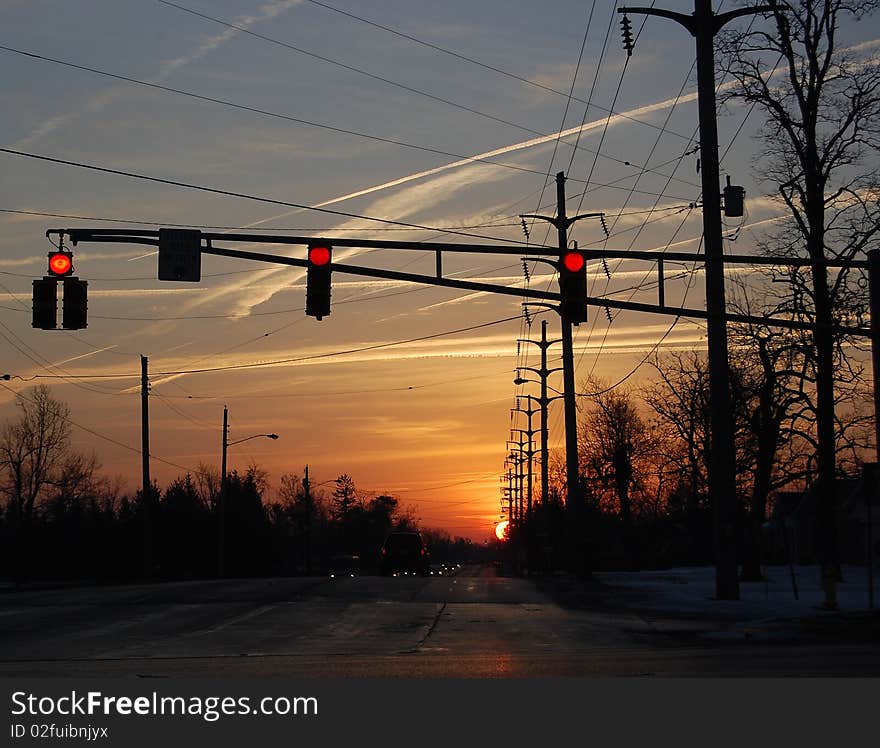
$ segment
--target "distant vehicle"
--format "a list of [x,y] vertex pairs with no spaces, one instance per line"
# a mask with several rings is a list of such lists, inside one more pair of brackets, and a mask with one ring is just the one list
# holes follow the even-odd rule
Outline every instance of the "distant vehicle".
[[394,531],[387,536],[380,553],[380,567],[382,575],[417,574],[423,576],[428,576],[430,571],[430,559],[429,554],[420,534],[414,531]]
[[354,577],[358,575],[360,571],[360,561],[359,556],[346,554],[332,556],[329,561],[329,574],[330,578],[345,577]]

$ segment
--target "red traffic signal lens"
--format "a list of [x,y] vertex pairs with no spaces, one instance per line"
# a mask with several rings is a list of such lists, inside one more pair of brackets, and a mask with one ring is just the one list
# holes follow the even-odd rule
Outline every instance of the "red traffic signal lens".
[[48,265],[50,273],[57,276],[61,276],[69,274],[72,270],[72,256],[64,252],[57,252],[50,255]]
[[582,270],[585,263],[583,255],[579,252],[569,251],[564,254],[562,260],[563,265],[568,272],[576,273]]
[[310,264],[316,266],[323,266],[329,264],[331,257],[331,252],[329,248],[324,246],[314,246],[309,247],[308,258]]

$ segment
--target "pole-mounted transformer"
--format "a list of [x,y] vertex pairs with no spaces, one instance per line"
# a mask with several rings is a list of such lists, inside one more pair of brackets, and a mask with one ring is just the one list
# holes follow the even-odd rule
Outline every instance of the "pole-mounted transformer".
[[731,185],[729,174],[727,177],[727,183],[723,191],[724,205],[724,213],[726,217],[742,217],[744,214],[744,188],[740,186]]

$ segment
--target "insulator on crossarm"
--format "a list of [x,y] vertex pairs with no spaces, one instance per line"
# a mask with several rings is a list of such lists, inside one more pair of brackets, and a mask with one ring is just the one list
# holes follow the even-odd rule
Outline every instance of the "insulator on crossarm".
[[627,53],[627,57],[631,56],[634,48],[634,41],[632,33],[632,24],[628,17],[625,14],[621,20],[621,28],[623,44],[623,48]]

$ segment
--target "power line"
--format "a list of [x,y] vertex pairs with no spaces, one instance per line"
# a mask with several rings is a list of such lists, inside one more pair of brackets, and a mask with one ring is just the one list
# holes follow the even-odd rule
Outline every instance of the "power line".
[[[425,341],[485,328],[520,319],[520,315],[517,315],[470,326],[401,340],[318,354],[259,362],[235,364],[194,369],[181,369],[165,371],[151,372],[153,377],[185,374],[208,373],[213,372],[268,367],[291,363],[322,359],[380,349],[394,347],[411,343]],[[90,374],[77,376],[81,379],[127,379],[136,378],[140,375],[114,374]],[[50,379],[63,378],[59,375],[33,375],[39,379]],[[539,311],[536,316],[543,313]]]
[[[554,142],[553,148],[541,190],[537,200],[539,208],[550,179],[562,134],[570,107],[592,22],[595,9],[595,0],[593,0],[589,13],[586,26],[562,116],[559,128],[559,133]],[[531,322],[527,316],[528,310],[524,306],[523,321],[520,327],[520,337],[530,342],[531,330]],[[525,351],[519,355],[520,342],[517,342],[518,350],[518,356],[517,365],[522,360],[522,366],[527,366],[531,350],[529,344],[525,345]],[[529,282],[530,274],[524,261],[523,267],[527,283]],[[523,219],[523,230],[528,241],[530,232],[526,227],[525,219]],[[531,274],[534,274],[538,261],[532,263]],[[531,226],[533,231],[536,219],[534,216],[531,220]],[[549,236],[549,227],[545,238]]]
[[[640,361],[625,375],[613,384],[598,391],[591,393],[576,393],[577,396],[586,397],[596,397],[612,390],[624,383],[629,379],[648,361],[650,357],[656,353],[662,343],[674,329],[681,319],[681,316],[676,316],[672,323],[669,327]],[[691,286],[691,282],[694,276],[693,273],[689,277],[680,309],[684,309],[684,305]]]
[[[171,93],[260,115],[379,142],[429,153],[461,159],[472,158],[473,161],[529,173],[539,174],[543,172],[512,164],[487,159],[471,157],[452,152],[399,140],[313,121],[202,94],[172,87],[66,61],[6,46],[0,44],[0,50],[122,81]],[[526,130],[532,133],[542,134],[532,130]]]
[[448,331],[391,342],[374,344],[350,349],[277,360],[244,364],[239,364],[188,370],[177,370],[158,372],[155,376],[165,376],[179,374],[210,373],[210,372],[256,368],[315,360],[392,347],[458,334],[488,327],[520,319],[519,315]]
[[[407,91],[499,123],[504,124],[529,134],[546,137],[546,133],[516,123],[459,103],[398,82],[325,56],[304,49],[291,44],[257,32],[247,28],[166,0],[155,0],[162,4],[192,15],[221,25],[261,40],[319,60],[324,62]],[[622,164],[626,161],[603,154],[602,157]],[[618,116],[640,121],[622,114]],[[583,148],[589,152],[594,152],[590,149]]]
[[[693,62],[690,69],[684,80],[673,105],[666,117],[663,127],[665,129],[673,110],[682,96],[685,86],[697,62]],[[723,155],[726,156],[733,144],[733,143],[742,131],[747,120],[755,106],[753,106],[747,113],[734,134]],[[593,365],[588,376],[592,376],[592,373],[595,369],[610,330],[611,322],[611,318],[609,318],[609,323],[605,330],[601,344],[594,360]],[[667,243],[667,248],[669,247],[683,227],[686,221],[694,207],[693,203],[688,212],[673,235]],[[629,248],[633,246],[638,237],[650,221],[646,219],[639,228],[636,234],[630,242]],[[684,157],[691,151],[688,151],[680,157],[677,165],[673,170],[673,174],[675,173]],[[636,286],[629,298],[631,299],[635,294],[637,290],[643,287],[644,281]],[[688,278],[688,281],[685,293],[685,299],[690,288],[693,275]],[[698,129],[696,127],[689,139],[691,143],[697,135]],[[589,331],[588,340],[591,336],[595,325],[595,319]],[[749,30],[755,22],[756,18],[753,15],[749,24]],[[609,276],[609,280],[606,280],[605,289],[605,293],[607,291],[610,280],[610,274]],[[640,27],[639,34],[647,19],[647,15],[642,22],[642,26]],[[620,266],[623,260],[618,260],[615,269]],[[646,357],[636,368],[637,370],[647,359]],[[668,180],[663,189],[664,191],[670,185]],[[645,280],[651,272],[650,270],[645,273]],[[676,324],[674,322],[672,326],[667,333],[668,334]],[[655,149],[659,141],[659,135],[654,147]],[[723,84],[723,80],[716,85],[719,87]],[[620,216],[619,215],[615,219],[615,226]],[[693,273],[696,268],[696,262],[691,272]],[[624,204],[624,206],[629,199],[629,195]],[[702,237],[699,244],[702,246]],[[650,161],[650,154],[647,160]],[[664,335],[661,341],[667,336]],[[723,0],[719,8],[723,5]],[[583,352],[586,353],[586,347]],[[653,148],[651,152],[652,154],[654,149]],[[676,322],[679,320],[676,317]],[[607,244],[607,238],[606,240],[606,246]],[[583,353],[581,357],[583,359]],[[625,378],[629,378],[629,374],[628,376]]]
[[[608,113],[615,114],[638,124],[653,128],[658,127],[652,123],[630,116],[616,113],[597,104],[578,98],[552,87],[489,64],[455,51],[427,41],[388,26],[371,21],[355,14],[316,0],[306,0],[311,3],[405,39],[450,56],[528,85],[562,97],[570,98],[575,101]],[[673,130],[669,133],[677,135]],[[680,135],[681,138],[686,139],[686,136]]]
[[166,0],[155,0],[160,3],[186,13],[212,22],[264,41],[313,58],[346,70],[356,73],[409,92],[428,98],[432,100],[520,130],[540,135],[544,134],[502,118],[401,83],[311,51],[306,50],[289,43],[251,30],[247,28]]
[[90,164],[36,154],[8,148],[0,148],[0,152],[56,164],[135,179],[195,190],[203,192],[316,212],[391,225],[407,227],[411,229],[427,230],[497,241],[509,241],[490,236],[454,230],[446,230],[435,227],[421,225],[317,207],[222,189],[126,171]]
[[[7,209],[0,208],[0,213],[5,213],[69,219],[156,226],[172,228],[188,228],[210,230],[220,230],[239,231],[246,230],[258,232],[296,232],[363,231],[363,228],[321,227],[281,227],[277,228],[242,226],[214,225],[187,223],[177,223],[165,221],[151,221],[123,218],[114,218],[27,210]],[[436,227],[436,231],[445,232],[450,228],[461,229],[506,227],[519,226],[518,222],[495,223],[489,221],[483,223],[450,227]],[[386,227],[382,231],[411,231],[409,227]],[[216,275],[227,275],[232,273],[224,273]],[[234,271],[238,272],[251,272],[249,271]]]

